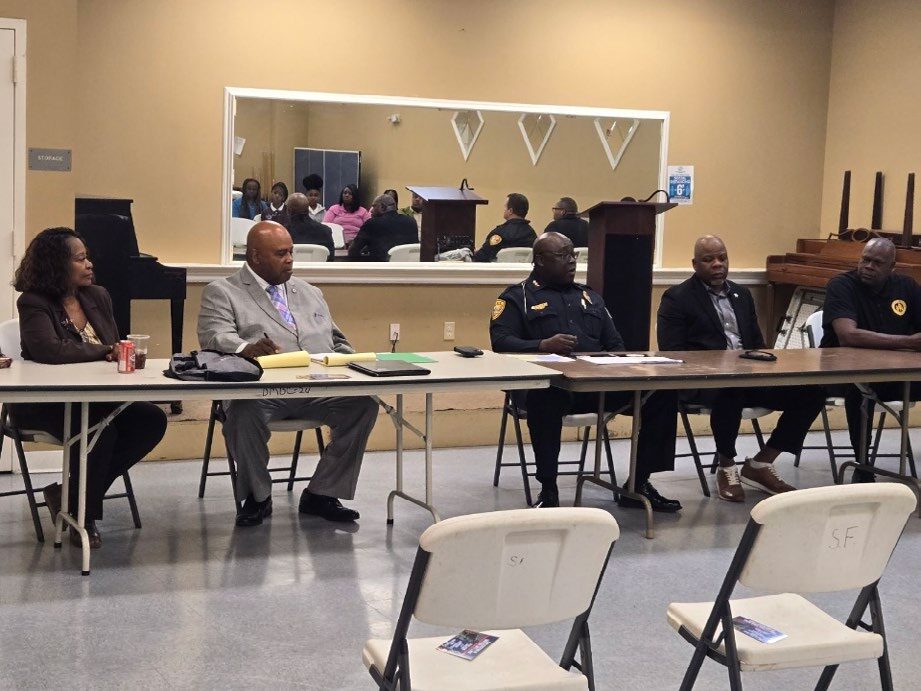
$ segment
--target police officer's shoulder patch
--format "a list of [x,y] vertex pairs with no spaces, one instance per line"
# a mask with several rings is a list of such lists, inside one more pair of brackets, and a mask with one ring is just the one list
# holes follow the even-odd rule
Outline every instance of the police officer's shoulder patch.
[[898,316],[902,316],[906,313],[907,309],[907,305],[905,301],[900,299],[897,299],[891,302],[891,308],[892,312]]
[[492,315],[491,319],[494,320],[498,319],[501,315],[506,305],[506,301],[504,299],[498,298],[495,303],[492,311]]
[[490,245],[493,246],[500,244],[502,242],[502,238],[500,234],[495,234],[490,237],[489,242]]

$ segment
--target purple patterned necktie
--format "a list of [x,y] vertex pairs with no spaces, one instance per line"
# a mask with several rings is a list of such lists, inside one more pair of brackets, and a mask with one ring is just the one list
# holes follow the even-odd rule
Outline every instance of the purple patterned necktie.
[[281,294],[281,289],[276,285],[269,285],[266,289],[272,303],[275,306],[283,320],[289,325],[293,327],[295,326],[295,321],[286,304]]

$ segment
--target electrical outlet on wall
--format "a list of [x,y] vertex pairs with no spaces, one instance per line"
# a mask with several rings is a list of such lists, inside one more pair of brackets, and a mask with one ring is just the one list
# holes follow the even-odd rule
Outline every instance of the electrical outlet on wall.
[[398,341],[400,337],[400,323],[391,323],[389,329],[389,341]]
[[444,322],[444,333],[443,340],[447,341],[451,341],[455,340],[455,322],[451,321],[452,322]]

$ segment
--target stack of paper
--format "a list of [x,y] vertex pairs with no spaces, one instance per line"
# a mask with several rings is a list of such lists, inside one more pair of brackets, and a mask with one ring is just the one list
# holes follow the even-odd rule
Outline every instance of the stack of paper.
[[661,356],[655,356],[640,354],[625,354],[577,356],[579,360],[599,365],[621,365],[644,364],[679,364],[684,361]]
[[378,360],[375,353],[355,353],[351,354],[341,353],[324,353],[314,354],[311,358],[314,362],[328,367],[339,366],[346,366],[352,362],[366,362]]
[[264,369],[294,367],[308,367],[311,359],[309,354],[305,351],[296,351],[256,357],[256,359]]

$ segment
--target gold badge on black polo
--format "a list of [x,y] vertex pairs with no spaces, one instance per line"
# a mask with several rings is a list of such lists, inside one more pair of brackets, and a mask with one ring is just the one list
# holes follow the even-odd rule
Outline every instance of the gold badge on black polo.
[[498,235],[493,235],[489,240],[490,245],[493,246],[500,244],[502,242],[502,238],[501,236],[497,234]]
[[546,309],[548,306],[548,302],[543,302],[543,303],[533,305],[529,308],[532,310],[539,311]]
[[898,316],[902,316],[906,313],[907,309],[907,305],[905,301],[900,299],[895,299],[891,304],[891,308],[892,312]]
[[506,301],[500,298],[496,300],[492,312],[492,320],[495,320],[499,318],[504,310],[506,303]]

